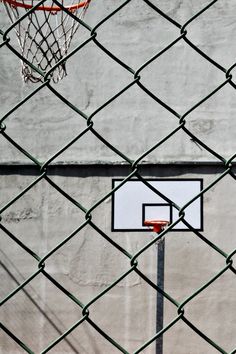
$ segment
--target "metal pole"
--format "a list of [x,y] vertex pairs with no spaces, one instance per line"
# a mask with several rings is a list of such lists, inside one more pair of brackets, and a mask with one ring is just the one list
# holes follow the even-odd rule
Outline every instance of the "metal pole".
[[[165,255],[165,239],[162,239],[157,245],[157,284],[163,291],[164,289],[164,277]],[[156,308],[156,333],[158,333],[163,327],[164,304],[164,298],[162,294],[158,292],[157,291]],[[163,352],[163,335],[162,335],[156,339],[156,354],[162,354]]]
[[[157,241],[157,285],[160,289],[164,291],[164,277],[165,255],[165,240],[163,237]],[[162,330],[164,321],[163,322],[164,312],[164,298],[161,293],[157,291],[156,308],[156,334]],[[144,225],[153,227],[153,233],[160,234],[169,223],[169,221],[163,220],[145,220]],[[163,354],[163,335],[162,335],[156,339],[156,354]]]

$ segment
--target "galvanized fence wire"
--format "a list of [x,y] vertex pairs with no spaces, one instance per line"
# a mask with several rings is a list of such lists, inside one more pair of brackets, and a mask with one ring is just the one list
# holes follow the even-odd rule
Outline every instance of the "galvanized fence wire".
[[[184,220],[185,211],[188,206],[201,196],[206,194],[210,189],[227,176],[231,176],[234,183],[236,179],[233,169],[233,165],[236,154],[226,159],[220,151],[214,151],[185,125],[189,115],[211,97],[227,85],[235,90],[236,86],[232,77],[232,71],[235,67],[236,63],[232,63],[231,67],[226,68],[211,58],[188,38],[188,27],[193,21],[197,21],[200,16],[214,6],[217,0],[211,2],[183,24],[178,23],[161,10],[149,0],[143,0],[153,11],[179,30],[179,36],[159,52],[150,58],[137,69],[131,68],[99,41],[99,29],[133,0],[126,0],[93,28],[86,23],[86,19],[77,21],[87,30],[88,36],[86,40],[70,52],[65,59],[67,59],[77,53],[89,43],[93,43],[97,48],[126,70],[130,78],[130,82],[91,114],[87,115],[80,109],[59,93],[55,87],[51,85],[50,74],[60,63],[56,65],[48,73],[43,73],[26,60],[11,44],[11,34],[20,19],[4,31],[0,30],[1,40],[0,48],[7,47],[11,54],[15,55],[25,62],[40,74],[43,78],[42,83],[31,93],[8,111],[0,120],[0,128],[1,138],[5,139],[21,153],[27,157],[30,163],[34,164],[38,169],[38,175],[36,179],[0,209],[0,216],[12,205],[39,182],[44,179],[64,197],[84,213],[84,222],[46,254],[42,258],[38,255],[15,235],[8,230],[1,217],[0,228],[7,236],[34,258],[38,266],[36,270],[1,301],[2,306],[16,294],[24,290],[25,286],[40,275],[45,277],[60,291],[81,309],[81,317],[54,341],[40,352],[47,353],[76,328],[85,322],[91,326],[104,338],[121,352],[128,354],[127,350],[93,321],[90,315],[90,307],[111,290],[131,273],[136,273],[152,288],[163,295],[165,299],[173,304],[176,308],[176,316],[156,334],[136,349],[135,354],[140,353],[158,338],[175,325],[182,321],[198,335],[219,352],[225,354],[231,354],[236,353],[236,347],[229,352],[206,335],[203,331],[190,321],[185,313],[185,306],[193,300],[226,272],[236,275],[236,270],[233,265],[233,259],[236,249],[232,249],[231,253],[227,253],[216,244],[210,241],[200,232],[195,229]],[[222,256],[225,261],[225,265],[205,283],[188,297],[179,302],[149,279],[139,266],[139,257],[159,239],[164,236],[168,237],[170,232],[180,221],[184,222],[194,235],[204,243],[206,248],[210,248]],[[155,193],[169,202],[174,208],[178,210],[179,216],[177,220],[171,224],[135,254],[131,254],[112,239],[109,234],[96,225],[92,220],[93,212],[97,208],[133,177],[141,181]],[[91,227],[112,246],[130,260],[130,268],[125,272],[120,274],[111,284],[85,304],[81,302],[79,298],[65,288],[47,271],[47,261],[57,250],[61,248],[70,240],[75,237],[79,237],[80,232],[87,224]],[[143,159],[170,139],[178,130],[183,132],[205,150],[220,162],[223,172],[219,175],[197,195],[181,208],[157,190],[140,174],[140,168]],[[88,210],[52,180],[48,173],[48,169],[55,159],[88,132],[92,134],[122,159],[130,168],[130,172],[119,185],[106,194]],[[109,141],[96,130],[96,122],[93,118],[107,106],[135,85],[173,115],[176,120],[176,127],[162,139],[157,141],[152,147],[142,153],[135,161],[112,145]],[[177,43],[183,41],[198,54],[222,73],[222,82],[198,102],[182,115],[177,112],[147,88],[142,81],[142,71]],[[15,111],[23,105],[27,105],[30,99],[43,89],[49,90],[86,122],[86,127],[69,142],[47,160],[42,162],[17,143],[7,132],[7,121]],[[22,348],[29,353],[33,353],[32,349],[12,332],[2,323],[1,328],[8,335]],[[41,6],[45,2],[41,0],[36,6]],[[36,8],[32,8],[25,16],[29,15]],[[59,2],[55,1],[56,5],[60,6]]]

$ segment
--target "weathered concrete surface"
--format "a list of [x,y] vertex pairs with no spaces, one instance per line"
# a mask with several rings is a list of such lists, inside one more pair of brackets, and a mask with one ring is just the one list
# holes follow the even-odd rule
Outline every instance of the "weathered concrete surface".
[[[130,267],[129,260],[90,227],[86,227],[45,261],[46,271],[85,304],[102,291]],[[2,322],[37,353],[82,318],[81,310],[44,277],[40,275],[2,307]],[[64,198],[45,181],[41,182],[2,213],[2,225],[42,257],[84,222],[84,214]],[[131,159],[135,159],[178,126],[178,119],[147,96],[138,86],[134,86],[94,116],[94,128]],[[204,60],[182,40],[141,72],[141,83],[180,114],[184,113],[225,80],[225,74]],[[65,105],[45,87],[6,120],[6,133],[35,157],[43,162],[49,158],[65,144],[86,128],[86,121]],[[131,353],[155,334],[156,293],[138,276],[132,273],[105,296],[90,307],[90,317]],[[141,1],[131,1],[129,5],[99,28],[97,38],[104,46],[135,70],[150,58],[179,36],[179,30],[157,14]],[[120,66],[91,43],[67,61],[68,76],[55,87],[62,95],[88,115],[92,113],[133,80],[133,75]],[[191,233],[170,233],[166,238],[165,290],[180,303],[225,266],[224,258]],[[228,352],[235,348],[235,275],[228,271],[184,308],[186,316],[196,326]],[[188,116],[186,127],[226,159],[235,154],[235,90],[227,84],[224,88]],[[236,6],[234,1],[220,1],[187,27],[189,39],[227,69],[235,62]],[[204,195],[204,236],[227,253],[235,249],[235,181],[228,175]],[[102,175],[87,168],[83,175],[55,173],[51,178],[87,209],[111,190],[111,177],[117,177],[115,166],[111,175],[104,165]],[[2,243],[1,295],[4,297],[38,269],[38,263],[0,230]],[[39,85],[21,83],[19,61],[5,46],[0,51],[0,113],[1,117]],[[148,162],[211,161],[215,158],[188,138],[183,132],[179,132],[144,159]],[[52,353],[112,354],[119,353],[90,326],[84,322],[54,349]],[[54,161],[66,163],[124,162],[121,158],[89,132]],[[216,350],[195,334],[183,322],[179,322],[164,335],[164,354],[214,354]],[[111,202],[109,198],[93,211],[93,221],[116,242],[133,254],[143,247],[149,240],[146,233],[111,233]],[[37,177],[20,167],[17,173],[5,172],[0,175],[0,209]],[[200,171],[186,165],[185,169],[159,167],[143,174],[147,177],[203,177],[205,187],[223,171],[206,168]],[[157,5],[171,17],[183,24],[210,1],[161,1]],[[120,4],[121,0],[92,1],[86,20],[93,27]],[[0,135],[0,162],[9,165],[31,162]],[[155,282],[156,278],[156,248],[152,247],[138,258],[140,269]],[[2,331],[1,336],[1,354],[16,354],[24,352]],[[176,308],[166,300],[164,317],[165,325],[177,316]],[[71,47],[88,37],[86,31],[79,31]],[[7,19],[1,7],[0,18],[1,28],[7,28]],[[153,344],[143,353],[154,354],[155,348]]]
[[[94,128],[111,143],[129,157],[135,159],[178,126],[178,119],[164,109],[135,84],[121,96],[94,116]],[[141,71],[141,83],[178,113],[182,115],[225,80],[225,73],[206,61],[182,40],[173,47]],[[7,133],[36,157],[43,161],[51,156],[61,147],[87,127],[84,119],[68,108],[45,87],[26,104],[6,119]],[[97,37],[98,41],[129,66],[135,70],[179,36],[179,29],[157,14],[143,2],[133,1],[97,29]],[[133,75],[110,58],[93,43],[90,43],[67,62],[68,76],[54,87],[71,102],[87,114],[91,114],[133,80]],[[235,90],[227,84],[224,88],[188,116],[186,126],[201,139],[225,158],[229,158],[235,151],[235,141],[232,137],[236,130],[234,117],[235,113]],[[235,2],[229,1],[217,2],[213,7],[187,26],[188,38],[214,60],[227,69],[234,63],[236,51],[234,46],[236,29],[234,18]],[[23,84],[20,78],[20,62],[5,46],[1,50],[1,68],[0,72],[1,88],[0,104],[2,116],[38,86]],[[188,136],[181,131],[174,136],[157,150],[145,157],[148,162],[167,161],[215,160],[213,156],[192,142]],[[121,161],[120,157],[105,146],[93,134],[88,133],[56,159],[59,161],[106,161],[111,162]],[[171,17],[183,24],[209,2],[205,1],[176,1],[171,2],[161,1],[157,5]],[[123,2],[108,0],[101,5],[98,1],[92,2],[90,10],[85,19],[92,27]],[[21,162],[26,160],[24,155],[20,154],[2,138],[0,142],[2,150],[1,161]],[[76,35],[72,44],[73,48],[89,35],[82,28]],[[7,20],[2,9],[1,14],[1,28],[6,28]],[[14,44],[14,32],[8,34]]]
[[[117,250],[88,225],[45,261],[45,270],[85,304],[107,287],[130,267],[129,259]],[[41,274],[25,287],[25,292],[18,293],[2,307],[3,323],[37,353],[82,317],[81,310]],[[58,193],[45,181],[41,181],[23,197],[2,213],[3,225],[35,252],[42,257],[74,231],[84,220],[84,214]],[[90,307],[90,317],[127,350],[132,353],[155,333],[156,292],[139,277],[133,273]],[[166,235],[165,290],[180,303],[226,266],[224,258],[192,233],[175,233]],[[202,331],[229,352],[235,346],[235,295],[236,289],[235,276],[230,270],[189,303],[185,308],[185,316]],[[219,184],[208,191],[204,197],[204,236],[227,253],[235,247],[234,232],[234,222],[235,218],[234,205],[235,184],[231,177],[225,177]],[[4,264],[1,274],[1,295],[5,296],[37,270],[37,262],[1,231],[2,245],[1,258]],[[111,175],[105,176],[105,167],[103,177],[98,170],[98,176],[84,177],[53,175],[50,178],[88,209],[111,189]],[[119,352],[103,339],[87,324],[83,323],[51,352],[58,353],[116,353]],[[164,353],[189,354],[212,353],[216,351],[180,321],[164,335]],[[147,233],[111,233],[111,200],[109,198],[92,212],[92,220],[98,226],[113,240],[133,255],[146,244],[151,238]],[[188,166],[188,173],[184,173],[184,169],[163,168],[159,173],[147,172],[147,177],[195,177],[204,176],[204,187],[220,175],[220,171],[203,168],[192,173]],[[36,176],[14,174],[0,177],[3,194],[2,205],[33,180]],[[139,269],[156,282],[156,247],[153,246],[138,258]],[[6,335],[2,333],[2,353],[17,353],[21,352]],[[165,325],[177,316],[176,307],[165,299],[164,321]],[[153,344],[144,353],[155,353]]]

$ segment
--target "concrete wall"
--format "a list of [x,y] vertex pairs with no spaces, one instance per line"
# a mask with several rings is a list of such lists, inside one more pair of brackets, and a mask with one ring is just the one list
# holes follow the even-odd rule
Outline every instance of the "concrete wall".
[[[125,271],[129,269],[129,260],[90,227],[86,227],[49,258],[46,262],[46,269],[51,275],[85,304],[108,286]],[[37,353],[82,317],[80,309],[45,278],[40,275],[2,307],[4,324]],[[43,180],[11,207],[3,213],[3,225],[41,257],[46,254],[80,225],[85,220],[82,213]],[[129,351],[133,352],[155,333],[156,292],[137,275],[133,273],[90,308],[91,317],[110,335]],[[165,289],[174,299],[181,302],[223,268],[225,263],[224,258],[204,243],[193,233],[181,232],[166,235],[165,280]],[[186,317],[212,339],[229,351],[233,348],[235,337],[235,275],[228,270],[224,275],[186,306]],[[233,230],[234,226],[234,201],[231,197],[235,192],[235,185],[227,176],[222,182],[207,193],[204,198],[204,236],[226,252],[230,252],[234,246]],[[94,170],[91,176],[85,176],[84,171],[79,167],[74,173],[65,173],[60,169],[55,170],[50,178],[85,206],[89,208],[107,191],[111,188],[111,178],[124,175],[128,172],[120,168]],[[1,231],[3,246],[1,256],[4,266],[1,274],[3,286],[1,290],[3,297],[13,290],[21,282],[37,270],[37,262]],[[56,353],[116,353],[117,350],[99,336],[90,326],[83,324],[77,329],[61,344],[52,351]],[[136,252],[149,242],[152,236],[146,233],[135,232],[131,233],[111,232],[111,201],[109,199],[92,213],[94,222],[113,240],[132,254]],[[164,353],[212,353],[216,351],[180,321],[164,337]],[[148,177],[195,177],[203,176],[206,185],[222,172],[220,169],[196,168],[186,173],[184,168],[162,168],[158,174],[156,169],[147,168],[144,173]],[[1,176],[1,184],[3,188],[3,203],[11,198],[26,185],[37,177],[29,170],[25,176],[14,172]],[[156,247],[153,246],[138,258],[140,270],[155,282],[156,278]],[[176,316],[176,307],[165,299],[164,319],[165,325]],[[3,353],[16,353],[21,352],[6,335],[2,335]],[[154,353],[154,344],[144,352]],[[227,217],[227,223],[221,216],[222,211]]]
[[[134,159],[175,128],[178,124],[177,118],[164,109],[139,88],[136,84],[110,105],[93,117],[94,128],[125,154]],[[201,57],[182,40],[141,72],[141,82],[150,90],[178,113],[182,115],[225,80],[225,74]],[[164,19],[143,2],[133,1],[99,28],[97,39],[114,54],[136,71],[147,60],[161,50],[179,36],[179,29]],[[71,139],[86,126],[83,120],[45,88],[8,119],[7,124],[8,133],[39,159],[45,160]],[[68,76],[57,85],[56,89],[86,114],[90,114],[134,79],[133,76],[105,54],[91,42],[67,62]],[[228,85],[188,116],[186,126],[201,139],[225,158],[229,158],[235,151],[235,140],[230,137],[236,127],[232,117],[235,113],[234,89]],[[227,70],[234,62],[236,53],[233,44],[236,25],[234,21],[235,3],[227,1],[222,4],[218,2],[210,9],[187,27],[188,37],[202,50]],[[1,68],[0,75],[2,91],[1,100],[1,113],[4,114],[38,85],[25,85],[20,79],[19,60],[4,46],[1,50]],[[215,158],[192,142],[187,135],[180,131],[156,151],[144,158],[149,162],[168,161],[214,160]],[[62,155],[56,161],[103,161],[114,162],[122,160],[89,133]],[[192,1],[184,2],[175,0],[170,2],[160,1],[157,6],[182,24],[203,7],[206,1],[196,2]],[[87,21],[92,27],[123,2],[106,0],[101,7],[100,2],[94,1],[86,17]],[[5,150],[0,160],[19,162],[25,161],[24,157],[9,146],[1,142]],[[80,29],[71,45],[73,47],[88,36],[87,31]],[[2,8],[1,17],[2,28],[6,28],[7,20]],[[14,43],[14,32],[11,36]],[[122,132],[122,136],[116,132]]]
[[[85,304],[102,291],[130,267],[129,260],[88,225],[50,257],[46,261],[46,271]],[[36,253],[42,257],[74,231],[84,220],[84,214],[43,179],[2,213],[2,225]],[[32,282],[2,306],[3,323],[37,354],[82,317],[81,310],[42,275],[38,275]],[[177,126],[178,120],[144,93],[138,86],[134,86],[94,117],[94,128],[131,159],[137,158]],[[211,65],[182,41],[141,72],[142,83],[180,114],[183,114],[226,79],[224,73]],[[156,308],[156,291],[149,286],[136,274],[132,273],[89,308],[91,318],[131,354],[155,334]],[[130,171],[122,159],[89,132],[54,161],[59,167],[49,167],[50,178],[88,210],[111,189],[112,177],[126,177]],[[86,122],[51,93],[45,87],[6,120],[6,133],[42,163],[86,127]],[[157,14],[142,1],[131,1],[127,6],[99,28],[97,39],[134,70],[180,35],[179,30]],[[55,86],[57,90],[86,114],[91,114],[132,80],[133,76],[91,43],[70,59],[67,64],[68,76]],[[165,278],[165,290],[180,303],[225,267],[225,259],[191,232],[176,232],[166,235]],[[229,270],[185,307],[186,317],[228,353],[235,349],[235,274]],[[148,178],[203,178],[205,187],[223,173],[224,168],[210,163],[217,160],[182,132],[178,133],[144,159],[150,164],[141,166],[140,174]],[[201,139],[227,160],[235,153],[235,90],[227,84],[223,89],[188,116],[186,126]],[[188,27],[188,38],[227,69],[235,62],[235,3],[221,0]],[[228,254],[235,248],[234,232],[235,218],[235,181],[229,174],[204,195],[204,236]],[[38,177],[37,167],[27,166],[31,162],[4,138],[0,136],[1,162],[0,182],[1,190],[0,209]],[[0,229],[2,242],[1,257],[1,294],[4,298],[37,269],[38,263]],[[21,81],[19,60],[5,47],[0,48],[1,71],[0,112],[2,116],[39,85],[26,84]],[[99,335],[91,326],[84,322],[50,352],[55,353],[119,353],[117,349]],[[163,354],[211,354],[219,352],[194,333],[184,322],[180,321],[164,335]],[[93,221],[113,240],[133,255],[152,238],[146,233],[111,232],[111,199],[109,198],[92,212]],[[161,0],[157,5],[166,13],[182,24],[205,5],[206,1],[174,1],[168,2]],[[107,0],[103,2],[93,1],[85,19],[92,27],[123,2]],[[139,267],[155,283],[157,276],[157,261],[155,244],[138,258]],[[25,352],[3,331],[1,337],[1,353],[21,353]],[[177,317],[176,307],[165,299],[164,308],[164,324]],[[1,7],[0,17],[1,28],[5,29],[9,21]],[[86,31],[81,30],[71,47],[86,38]],[[155,354],[154,343],[142,353]],[[204,160],[207,164],[196,165]],[[174,163],[189,162],[181,165]]]

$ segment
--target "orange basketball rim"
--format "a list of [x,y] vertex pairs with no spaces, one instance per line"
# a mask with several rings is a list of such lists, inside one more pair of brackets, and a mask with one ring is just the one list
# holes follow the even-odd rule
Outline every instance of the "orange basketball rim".
[[[22,2],[13,0],[1,0],[9,4],[14,7],[18,7],[22,8],[29,9],[33,8],[34,4],[28,4],[23,0]],[[83,1],[76,4],[64,6],[67,10],[72,11],[72,12],[80,8],[86,8],[89,4],[91,0],[85,0],[87,1]],[[58,6],[45,6],[41,5],[43,6],[39,6],[34,10],[38,10],[52,12],[57,12],[62,10],[62,8]],[[32,3],[34,2],[32,1],[31,1]]]

